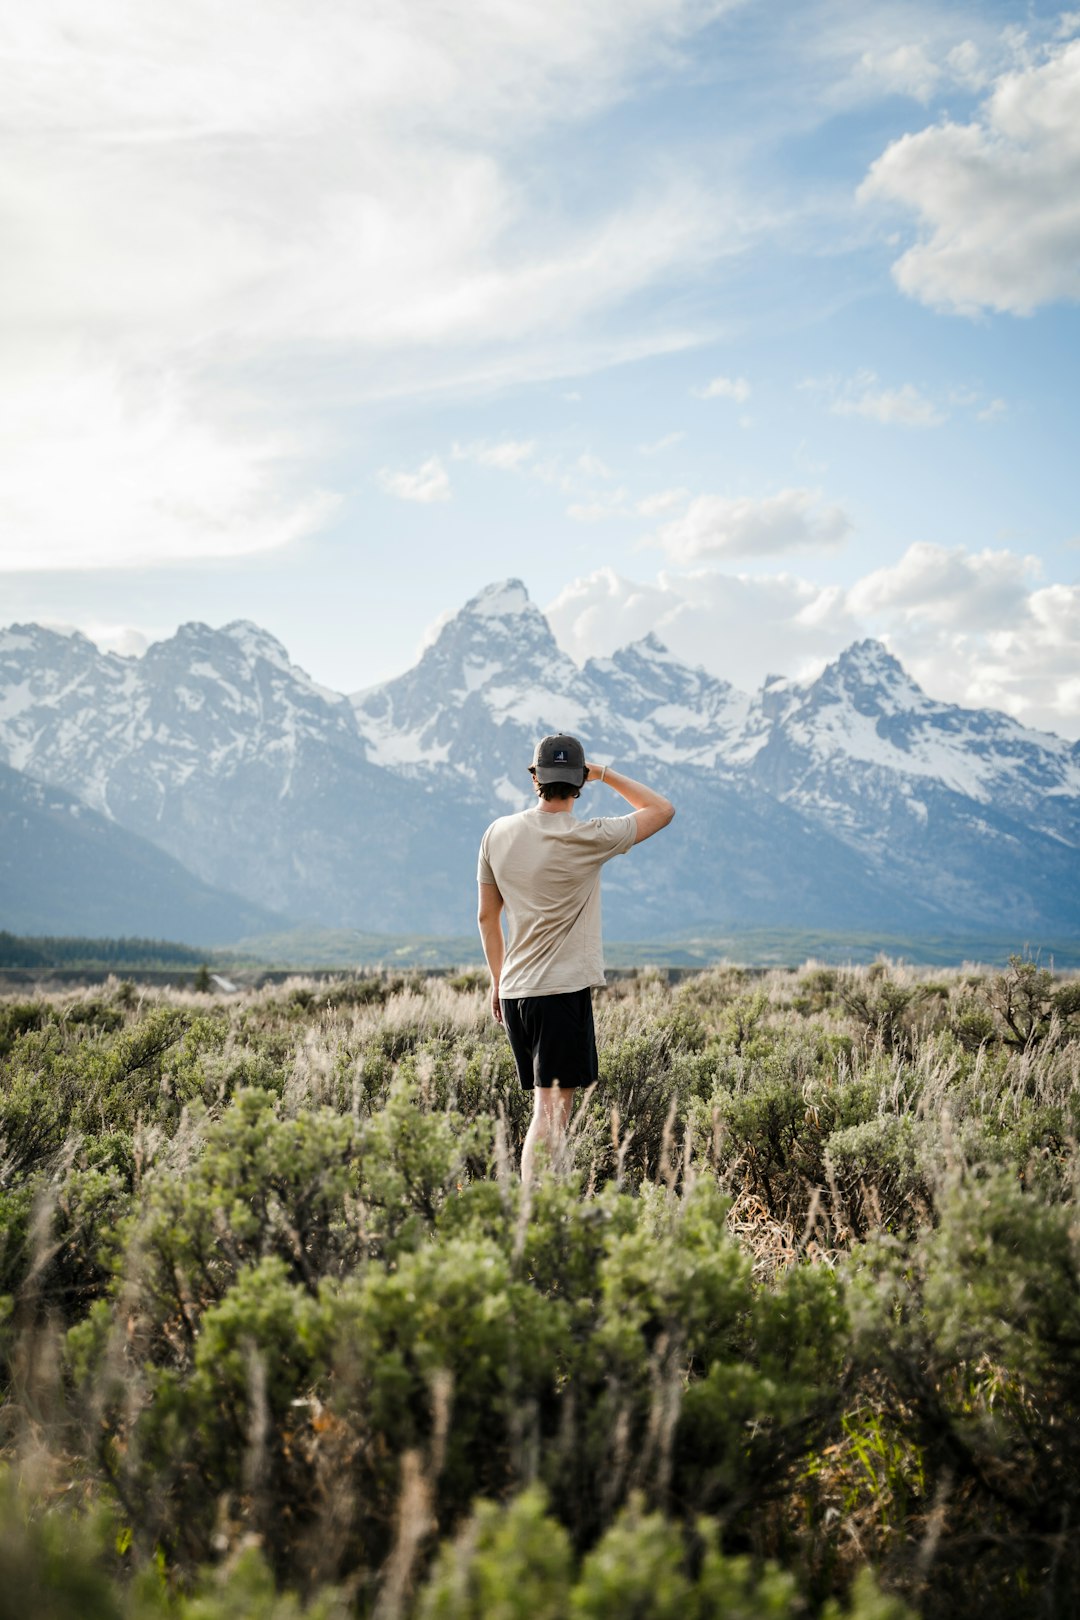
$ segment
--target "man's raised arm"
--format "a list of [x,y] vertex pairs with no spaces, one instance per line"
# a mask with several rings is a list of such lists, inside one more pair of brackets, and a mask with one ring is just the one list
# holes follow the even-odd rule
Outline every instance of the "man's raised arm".
[[636,813],[637,827],[636,842],[641,842],[667,826],[675,816],[675,808],[668,799],[656,791],[622,774],[610,766],[600,766],[589,764],[586,771],[586,782],[604,782],[630,803]]

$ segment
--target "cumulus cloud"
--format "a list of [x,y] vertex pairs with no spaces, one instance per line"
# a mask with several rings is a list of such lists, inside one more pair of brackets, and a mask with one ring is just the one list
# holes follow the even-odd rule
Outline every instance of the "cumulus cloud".
[[858,622],[847,613],[841,595],[789,574],[731,574],[705,569],[682,574],[662,570],[654,582],[628,580],[612,568],[601,568],[567,585],[545,610],[559,642],[579,663],[592,656],[605,656],[653,631],[684,661],[700,665],[744,688],[757,685],[772,671],[806,675],[818,670],[827,656],[859,635]]
[[750,397],[751,387],[745,378],[729,378],[725,376],[718,376],[700,388],[693,391],[697,397],[706,400],[717,398],[729,399],[742,404]]
[[919,543],[911,546],[896,565],[873,571],[849,590],[846,603],[852,614],[884,632],[914,674],[930,693],[964,703],[999,708],[1031,724],[1075,736],[1080,732],[1080,645],[1075,632],[1080,619],[1080,585],[1042,584],[1039,559],[990,548],[978,552]]
[[1014,621],[1018,602],[1025,598],[1030,581],[1039,574],[1039,560],[1030,556],[1020,557],[1006,550],[971,552],[962,547],[949,548],[925,542],[913,543],[897,564],[872,571],[850,589],[848,599],[853,612],[867,618],[882,615],[892,623],[931,624],[962,630],[991,631]]
[[449,477],[442,463],[436,456],[424,462],[416,471],[381,469],[378,475],[378,482],[385,492],[403,500],[422,503],[442,502],[451,499],[451,487]]
[[650,582],[629,580],[610,568],[602,568],[569,583],[546,609],[558,640],[576,660],[605,655],[653,630],[678,655],[747,690],[774,672],[798,679],[809,678],[853,640],[869,635],[881,637],[931,696],[969,706],[998,708],[1031,725],[1071,736],[1080,735],[1080,647],[1075,628],[1080,619],[1080,585],[1041,584],[1033,560],[1004,551],[951,549],[921,543],[911,546],[895,564],[871,571],[849,587],[812,582],[793,574],[726,573],[718,570],[662,571]]
[[986,309],[1026,315],[1047,302],[1080,299],[1080,39],[1051,47],[1044,59],[998,76],[976,119],[966,125],[948,121],[895,140],[873,164],[857,193],[862,201],[897,205],[915,213],[920,227],[919,239],[896,260],[892,273],[903,292],[933,307],[970,314]]
[[851,521],[840,506],[824,504],[820,490],[790,487],[771,496],[759,498],[702,495],[692,501],[683,516],[659,528],[655,541],[676,564],[687,564],[723,556],[751,557],[783,554],[792,550],[830,548],[841,544],[851,531]]

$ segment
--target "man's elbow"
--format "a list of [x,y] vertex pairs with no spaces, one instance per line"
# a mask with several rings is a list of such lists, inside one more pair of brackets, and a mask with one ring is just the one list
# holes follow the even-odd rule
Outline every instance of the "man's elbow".
[[668,826],[674,818],[676,813],[675,806],[669,800],[665,800],[663,808],[663,819],[661,825],[664,827]]
[[478,925],[481,931],[487,926],[498,923],[503,909],[503,899],[496,889],[489,893],[482,893],[478,902],[478,911],[477,915]]

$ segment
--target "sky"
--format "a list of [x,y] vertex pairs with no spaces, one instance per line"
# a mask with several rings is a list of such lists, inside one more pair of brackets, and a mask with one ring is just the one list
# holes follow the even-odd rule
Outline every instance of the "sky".
[[652,630],[678,655],[749,690],[771,672],[806,679],[856,638],[879,636],[933,697],[1002,709],[1031,725],[1080,737],[1080,487],[1076,478],[1080,336],[1080,11],[1014,3],[890,0],[333,0],[37,1],[0,19],[5,94],[0,113],[0,621],[76,626],[104,646],[134,654],[187,620],[259,622],[321,683],[354,692],[410,668],[440,623],[489,582],[521,577],[571,659],[606,654]]

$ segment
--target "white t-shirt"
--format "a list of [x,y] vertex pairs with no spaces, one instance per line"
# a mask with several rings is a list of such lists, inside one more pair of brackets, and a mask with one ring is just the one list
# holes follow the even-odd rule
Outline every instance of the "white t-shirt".
[[637,823],[634,815],[578,820],[569,812],[551,812],[537,808],[497,819],[485,832],[479,852],[478,882],[496,885],[504,901],[508,927],[507,947],[499,993],[507,999],[572,992],[605,983],[601,936],[600,869],[613,856],[627,852],[636,842]]

